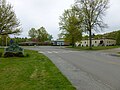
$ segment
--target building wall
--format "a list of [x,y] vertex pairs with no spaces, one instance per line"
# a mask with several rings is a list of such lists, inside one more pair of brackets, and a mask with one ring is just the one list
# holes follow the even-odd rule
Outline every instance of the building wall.
[[58,40],[51,42],[54,44],[52,45],[59,46],[69,46],[70,44],[70,43],[63,40]]
[[54,40],[53,45],[62,46],[65,44],[64,41],[55,41]]
[[116,40],[109,39],[105,39],[104,42],[106,47],[107,46],[116,45]]
[[58,40],[57,45],[60,46],[64,45],[64,42],[60,41],[59,42]]
[[[92,40],[92,46],[101,46],[99,45],[104,46],[109,46],[116,45],[116,40],[108,39],[100,39],[96,40]],[[89,42],[90,44],[89,40],[83,40],[80,42],[76,42],[76,46],[89,46]],[[103,41],[103,44],[100,44],[101,41]]]

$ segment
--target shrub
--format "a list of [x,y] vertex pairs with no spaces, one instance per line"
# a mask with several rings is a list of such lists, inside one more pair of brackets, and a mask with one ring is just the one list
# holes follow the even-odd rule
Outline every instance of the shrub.
[[21,52],[19,52],[15,54],[15,56],[20,57],[24,57],[23,53]]
[[15,52],[5,52],[4,57],[24,57],[23,53],[21,52],[13,53]]
[[4,57],[13,57],[14,56],[13,53],[7,52],[5,54],[4,52]]

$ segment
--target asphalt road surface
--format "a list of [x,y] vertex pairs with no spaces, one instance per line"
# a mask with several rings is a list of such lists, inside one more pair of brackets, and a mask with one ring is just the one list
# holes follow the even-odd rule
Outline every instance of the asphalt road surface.
[[[51,59],[51,60],[59,69],[70,81],[76,88],[78,90],[120,90],[120,57],[115,56],[111,54],[115,50],[97,51],[75,51],[68,49],[66,49],[63,47],[39,46],[37,47],[30,47],[28,48],[32,50],[36,50],[40,53],[42,53]],[[116,50],[120,50],[120,49],[116,49]]]

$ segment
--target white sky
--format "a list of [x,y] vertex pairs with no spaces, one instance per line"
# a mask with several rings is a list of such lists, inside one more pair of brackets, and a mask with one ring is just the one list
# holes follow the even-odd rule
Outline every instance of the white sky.
[[[59,32],[59,24],[58,26],[59,20],[59,16],[61,16],[64,10],[70,8],[71,5],[74,4],[74,0],[7,0],[7,2],[11,3],[13,6],[18,19],[20,20],[23,31],[20,37],[28,37],[28,31],[33,27],[37,29],[41,27],[41,26],[45,27],[48,33],[53,35],[54,39],[55,39],[59,38],[57,37]],[[120,29],[120,14],[119,16],[120,10],[120,0],[110,0],[110,5],[109,3],[110,8],[108,9],[104,20],[107,25],[108,23],[109,28],[105,29],[105,32],[108,32],[118,30]]]

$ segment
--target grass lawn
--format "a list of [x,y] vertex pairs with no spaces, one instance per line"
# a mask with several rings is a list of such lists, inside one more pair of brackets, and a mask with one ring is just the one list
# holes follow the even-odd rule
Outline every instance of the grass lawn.
[[[109,49],[120,48],[120,46],[100,46],[98,47],[92,47],[92,50],[104,50]],[[71,47],[67,47],[67,48],[71,48],[77,50],[90,50],[89,47],[74,47],[74,48],[70,46]]]
[[[67,79],[61,73],[55,66],[48,58],[41,54],[39,54],[35,51],[25,50],[26,51],[24,52],[29,54],[29,57],[25,57],[17,58],[19,57],[9,58],[0,58],[0,90],[75,90],[75,89]],[[0,49],[0,52],[4,51],[2,50],[4,49]]]

